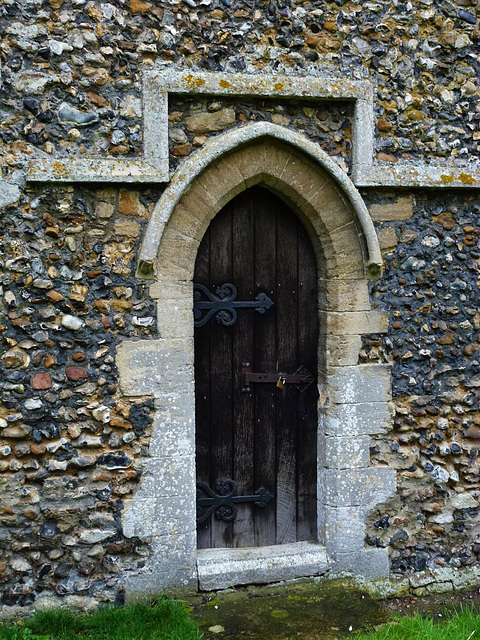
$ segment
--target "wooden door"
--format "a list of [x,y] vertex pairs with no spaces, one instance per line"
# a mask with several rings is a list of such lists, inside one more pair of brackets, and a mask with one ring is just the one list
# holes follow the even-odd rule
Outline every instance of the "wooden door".
[[[316,539],[317,423],[317,359],[318,329],[316,260],[310,239],[296,215],[277,197],[265,189],[254,186],[236,197],[212,221],[199,248],[195,270],[195,358],[197,502],[213,504],[212,494],[229,494],[233,488],[225,480],[236,482],[236,496],[253,496],[262,488],[273,497],[262,507],[252,501],[235,502],[234,506],[198,507],[197,515],[204,516],[209,509],[211,514],[198,524],[198,548],[260,546]],[[278,382],[250,382],[250,391],[243,391],[242,366],[249,362],[251,372],[293,374],[302,366],[312,374],[313,382],[301,392],[294,384]],[[239,305],[232,310],[222,309],[217,300],[233,298],[238,303],[258,303],[260,308]],[[221,288],[227,283],[236,286],[236,297],[228,287]]]

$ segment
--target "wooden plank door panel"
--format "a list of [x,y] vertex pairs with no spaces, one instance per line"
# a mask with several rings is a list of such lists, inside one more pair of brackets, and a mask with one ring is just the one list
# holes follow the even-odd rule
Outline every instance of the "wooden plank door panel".
[[[275,298],[275,282],[274,277],[276,266],[276,210],[269,193],[264,191],[257,191],[253,196],[257,212],[255,219],[255,295],[263,291],[275,302],[274,306],[260,318],[255,318],[255,351],[251,359],[252,370],[262,372],[275,371],[276,347],[276,321],[278,309]],[[255,427],[255,488],[263,487],[271,492],[276,500],[276,435],[275,431],[276,419],[276,398],[278,391],[273,385],[261,384],[252,386],[250,401],[254,404]],[[276,505],[272,503],[272,508],[255,509],[255,546],[276,545]]]
[[294,373],[301,364],[316,376],[318,331],[316,260],[310,240],[299,220],[281,200],[262,187],[254,187],[237,196],[213,220],[199,248],[195,272],[195,282],[204,285],[214,294],[217,287],[229,282],[237,286],[237,300],[253,300],[262,291],[275,302],[263,315],[251,309],[238,309],[236,324],[225,326],[213,319],[195,331],[195,367],[197,442],[197,479],[215,490],[218,483],[230,478],[237,483],[239,495],[252,494],[262,486],[275,497],[264,509],[249,504],[237,505],[237,516],[232,523],[212,517],[197,528],[199,548],[261,546],[316,538],[316,470],[317,394],[315,383],[303,394],[289,384],[282,390],[271,384],[252,384],[250,393],[242,393],[241,371],[243,362],[249,362],[252,371]]

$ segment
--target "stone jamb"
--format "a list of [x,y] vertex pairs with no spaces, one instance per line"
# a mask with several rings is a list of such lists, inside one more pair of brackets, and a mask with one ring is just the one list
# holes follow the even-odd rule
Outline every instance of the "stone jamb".
[[[367,550],[364,546],[366,512],[395,492],[395,471],[369,467],[370,435],[387,430],[391,422],[390,397],[390,374],[388,365],[357,365],[361,334],[386,330],[384,313],[369,310],[366,274],[369,263],[355,208],[327,167],[312,162],[310,155],[283,140],[265,137],[252,139],[222,153],[189,178],[174,198],[167,188],[158,205],[164,207],[163,231],[157,244],[158,264],[150,295],[159,301],[159,340],[124,341],[118,348],[117,362],[123,393],[133,396],[154,395],[157,410],[150,451],[139,488],[123,513],[124,534],[151,541],[152,554],[143,568],[124,576],[128,593],[198,586],[195,516],[194,399],[192,283],[196,251],[209,222],[231,197],[254,184],[262,184],[284,199],[304,221],[326,275],[320,282],[319,312],[326,315],[326,328],[320,337],[319,381],[318,542],[325,546],[329,568],[335,573],[347,572],[369,578],[388,577],[388,554],[386,549]],[[338,341],[350,346],[351,357],[345,361],[338,357]],[[185,174],[183,166],[171,182],[173,186]],[[336,208],[329,189],[336,191]],[[349,259],[344,261],[345,241]],[[208,190],[217,181],[214,193]],[[344,232],[357,227],[357,233]],[[348,318],[340,323],[340,314]]]
[[77,159],[43,156],[29,160],[25,179],[31,181],[74,182],[79,181],[96,182],[156,183],[169,182],[168,147],[168,95],[253,96],[271,98],[298,98],[317,101],[348,100],[354,102],[352,182],[357,186],[366,187],[390,186],[405,187],[451,187],[460,188],[480,186],[480,169],[473,167],[462,167],[456,164],[445,165],[420,162],[416,165],[400,163],[391,166],[374,163],[374,113],[373,84],[367,80],[334,79],[311,76],[298,76],[250,74],[233,74],[148,68],[143,70],[144,152],[143,157],[122,159],[116,158],[91,158]]

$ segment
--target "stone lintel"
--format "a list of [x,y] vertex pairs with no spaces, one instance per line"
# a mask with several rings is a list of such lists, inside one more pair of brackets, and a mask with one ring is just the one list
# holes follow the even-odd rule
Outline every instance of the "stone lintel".
[[253,95],[261,97],[269,97],[317,99],[335,99],[339,100],[352,99],[360,99],[367,100],[372,93],[372,83],[367,80],[353,80],[340,77],[336,78],[324,78],[311,75],[299,76],[252,74],[240,74],[187,71],[149,69],[144,72],[144,83],[154,82],[167,93],[184,94],[228,95],[233,96]]
[[381,164],[364,164],[354,165],[352,169],[352,177],[354,184],[358,187],[383,187],[414,188],[418,187],[425,188],[480,188],[480,168],[474,166],[468,167],[438,164],[424,164],[420,162],[416,165],[408,165],[400,163],[391,165]]
[[40,182],[85,182],[138,183],[159,183],[168,181],[168,157],[164,160],[159,159],[158,164],[152,164],[143,159],[88,158],[80,159],[62,157],[44,158],[30,159],[26,176],[27,181]]

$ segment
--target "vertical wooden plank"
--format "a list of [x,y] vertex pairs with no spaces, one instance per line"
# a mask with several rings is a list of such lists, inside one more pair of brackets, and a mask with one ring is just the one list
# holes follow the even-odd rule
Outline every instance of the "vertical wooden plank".
[[[297,469],[297,540],[317,540],[317,509],[316,505],[317,487],[317,431],[318,427],[317,404],[318,392],[316,382],[298,396]],[[298,362],[317,378],[318,311],[318,283],[316,259],[311,241],[299,220],[298,244]]]
[[[298,298],[297,279],[297,219],[280,200],[276,200],[277,220],[277,354],[278,371],[292,374],[297,368],[297,302]],[[277,423],[276,427],[277,447],[277,525],[276,530],[277,544],[296,542],[297,489],[296,485],[297,471],[296,449],[297,441],[297,411],[298,391],[293,386],[286,384],[284,390],[277,390]]]
[[[232,479],[233,469],[232,465],[233,455],[232,445],[233,439],[232,354],[232,327],[225,326],[213,319],[210,322],[211,332],[210,351],[211,403],[210,423],[211,431],[211,465],[210,486],[215,490],[217,484],[227,479]],[[232,222],[231,207],[227,206],[211,223],[210,270],[210,289],[214,291],[227,282],[232,282]],[[233,543],[233,523],[211,517],[212,547],[231,547]]]
[[[265,314],[255,314],[255,354],[252,360],[252,370],[259,372],[275,371],[276,363],[276,323],[278,304],[276,293],[276,215],[272,203],[273,195],[262,189],[258,188],[254,190],[255,204],[255,295],[264,291],[275,303]],[[255,459],[255,489],[264,488],[272,493],[274,500],[261,509],[255,509],[255,542],[257,546],[276,544],[276,467],[275,412],[277,390],[270,384],[252,384],[252,394],[254,398],[255,416],[255,445],[254,449]]]
[[[195,329],[195,357],[194,361],[195,375],[195,409],[196,431],[196,476],[197,482],[210,483],[210,457],[211,453],[210,428],[210,322],[202,327]],[[208,229],[201,243],[198,251],[195,265],[194,282],[210,287],[210,229]],[[211,548],[211,529],[209,521],[197,525],[197,542],[198,548]]]
[[[237,484],[239,495],[251,494],[258,488],[254,486],[254,462],[253,399],[251,394],[242,393],[242,384],[241,371],[243,362],[250,362],[254,353],[254,323],[256,312],[252,309],[239,309],[236,324],[232,327],[233,333],[233,391],[234,395],[233,444],[233,478]],[[248,191],[240,195],[231,203],[232,213],[233,282],[237,288],[239,301],[254,300],[254,257],[253,253],[254,241],[254,206],[252,196]],[[254,537],[254,513],[257,508],[254,504],[238,505],[236,518],[233,524],[234,532],[234,546],[239,547],[253,546],[255,542]]]

